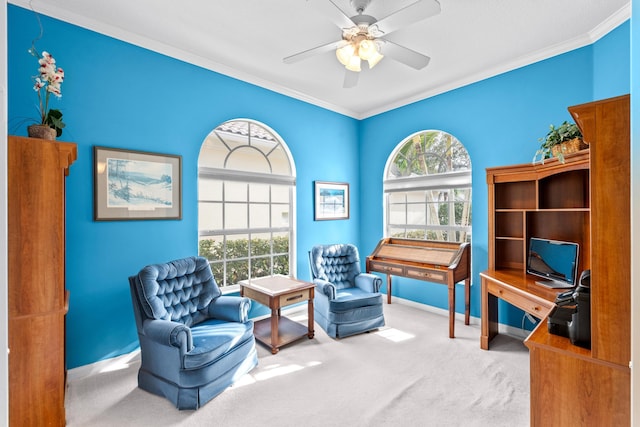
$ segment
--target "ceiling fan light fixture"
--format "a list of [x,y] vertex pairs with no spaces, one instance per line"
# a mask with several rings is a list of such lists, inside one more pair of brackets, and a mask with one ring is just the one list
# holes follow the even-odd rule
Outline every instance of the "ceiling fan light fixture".
[[363,60],[368,60],[372,57],[377,53],[377,47],[375,41],[371,40],[365,38],[359,42],[358,51],[358,56]]
[[346,69],[355,72],[360,72],[361,70],[361,60],[359,56],[355,55],[353,55],[350,60],[348,64],[345,65]]
[[340,46],[336,49],[336,54],[337,58],[342,65],[348,66],[355,52],[355,47],[350,42],[346,42],[344,45]]
[[381,43],[368,33],[369,25],[363,25],[344,30],[343,33],[343,40],[336,46],[336,54],[338,61],[350,71],[361,72],[361,61],[367,61],[370,69],[374,67],[384,56],[380,53],[381,47]]
[[370,70],[371,69],[381,61],[384,57],[384,55],[383,55],[376,50],[373,55],[369,58],[367,59],[369,66]]

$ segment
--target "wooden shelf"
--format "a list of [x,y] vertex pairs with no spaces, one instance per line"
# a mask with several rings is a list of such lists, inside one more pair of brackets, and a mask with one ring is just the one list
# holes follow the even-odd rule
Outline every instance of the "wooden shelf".
[[265,318],[254,323],[254,334],[256,339],[270,348],[274,347],[279,348],[309,335],[307,326],[303,325],[284,316],[280,316],[278,324],[278,338],[276,343],[272,343],[271,336],[271,318]]
[[589,265],[589,250],[590,192],[589,151],[567,156],[565,164],[552,159],[544,164],[527,164],[486,169],[490,197],[493,201],[489,207],[490,230],[489,253],[489,268],[493,270],[519,268],[524,271],[527,252],[527,242],[532,236],[556,240],[577,242],[581,249],[579,268],[586,269]]

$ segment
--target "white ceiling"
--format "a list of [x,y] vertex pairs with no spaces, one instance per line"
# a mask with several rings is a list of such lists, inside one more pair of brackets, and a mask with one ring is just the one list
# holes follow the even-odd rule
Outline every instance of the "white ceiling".
[[[363,67],[356,88],[343,89],[344,68],[330,51],[293,64],[284,64],[282,59],[295,53],[341,39],[341,30],[318,10],[318,3],[331,0],[120,0],[98,1],[75,0],[9,0],[9,2],[44,14],[288,95],[355,118],[364,118],[593,43],[631,16],[630,0],[440,0],[441,13],[394,32],[386,38],[432,58],[430,64],[421,70],[416,70],[386,57],[372,70]],[[366,12],[379,20],[396,10],[411,4],[417,0],[373,0]],[[356,14],[348,0],[332,0],[348,17]]]

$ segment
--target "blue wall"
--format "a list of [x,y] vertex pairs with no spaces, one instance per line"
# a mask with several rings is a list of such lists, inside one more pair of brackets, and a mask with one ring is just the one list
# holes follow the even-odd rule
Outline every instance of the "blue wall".
[[[306,250],[317,242],[349,241],[358,244],[359,207],[354,203],[349,220],[314,222],[312,207],[314,180],[350,182],[353,194],[359,193],[357,140],[358,122],[345,116],[230,78],[43,16],[44,37],[37,42],[38,50],[51,52],[66,73],[61,99],[52,102],[63,111],[67,127],[60,139],[78,143],[78,160],[72,166],[67,182],[67,286],[70,291],[70,305],[67,321],[67,365],[72,368],[133,350],[137,344],[127,278],[149,263],[161,262],[197,253],[197,157],[204,138],[216,125],[233,118],[251,118],[267,124],[283,138],[291,150],[297,171],[297,269],[302,277],[308,277]],[[179,154],[183,159],[183,219],[179,221],[145,221],[93,222],[92,149],[94,145]],[[36,96],[33,91],[31,77],[37,73],[37,61],[26,52],[39,31],[35,17],[30,11],[9,5],[9,132],[25,136],[27,117],[35,117]],[[326,153],[337,153],[341,155],[330,155],[331,161],[321,162]]]
[[[421,130],[436,129],[443,130],[457,137],[468,149],[472,162],[473,226],[471,315],[480,317],[480,297],[479,274],[488,266],[487,193],[485,169],[489,167],[530,162],[540,144],[539,138],[546,135],[549,125],[572,119],[566,107],[598,99],[629,93],[629,22],[617,28],[595,44],[382,114],[362,121],[360,131],[360,150],[366,154],[366,167],[361,167],[360,180],[371,189],[361,195],[360,204],[363,215],[360,224],[362,252],[370,253],[383,234],[382,179],[387,158],[405,137]],[[448,305],[447,287],[414,280],[394,277],[393,295],[446,309]],[[500,322],[518,327],[522,325],[523,312],[500,300]],[[464,303],[462,290],[459,284],[456,303],[457,312],[464,312]]]
[[[51,52],[66,72],[62,99],[53,103],[63,111],[67,126],[61,140],[77,142],[79,155],[67,180],[67,286],[70,291],[70,306],[67,321],[67,366],[72,368],[121,354],[138,346],[126,277],[147,265],[197,253],[197,156],[204,137],[217,125],[232,118],[249,118],[261,121],[276,131],[290,147],[297,171],[296,250],[298,277],[308,278],[306,252],[313,244],[343,241],[359,244],[363,255],[370,252],[382,235],[382,206],[381,181],[386,158],[404,137],[422,129],[441,129],[456,135],[470,152],[473,164],[473,283],[487,264],[487,212],[484,167],[530,161],[549,124],[571,119],[565,107],[594,99],[595,92],[612,96],[628,92],[628,67],[595,67],[614,58],[619,65],[628,53],[628,25],[622,26],[596,44],[359,122],[339,114],[44,16],[44,35],[36,47]],[[143,221],[93,222],[92,149],[94,145],[179,154],[183,159],[183,219],[179,221]],[[31,76],[37,72],[37,61],[26,52],[39,31],[33,12],[12,5],[8,6],[9,70],[9,132],[24,136],[26,129],[25,119],[35,115]],[[313,180],[349,181],[352,197],[350,220],[339,221],[313,221]],[[446,287],[405,280],[397,280],[394,295],[446,308]],[[503,309],[503,321],[519,327],[521,315]],[[479,286],[472,287],[472,315],[479,315]]]
[[603,99],[616,96],[623,94],[630,93],[631,44],[630,29],[631,22],[627,21],[606,35],[593,45],[593,55],[594,91],[593,95],[594,99]]
[[[467,147],[472,162],[473,226],[472,241],[472,284],[479,285],[479,272],[487,268],[487,193],[485,167],[531,162],[539,143],[538,139],[546,134],[549,124],[571,119],[566,106],[590,101],[593,81],[591,71],[591,48],[587,47],[404,107],[366,120],[361,127],[361,147],[376,148],[376,153],[369,156],[370,166],[361,170],[361,182],[373,182],[374,190],[362,196],[361,209],[372,214],[363,217],[361,223],[361,245],[365,251],[373,247],[380,236],[383,219],[383,211],[374,208],[380,205],[381,178],[388,155],[405,136],[423,129],[441,129],[455,136]],[[447,308],[447,287],[408,279],[395,278],[394,295],[443,308]],[[472,316],[480,316],[480,286],[472,286]],[[523,315],[517,314],[514,318],[500,317],[503,322],[519,325]],[[456,302],[457,311],[462,311],[464,301],[460,292]],[[574,69],[583,69],[585,73],[575,73]],[[376,138],[376,144],[371,144],[370,138]],[[376,229],[377,233],[364,231]]]

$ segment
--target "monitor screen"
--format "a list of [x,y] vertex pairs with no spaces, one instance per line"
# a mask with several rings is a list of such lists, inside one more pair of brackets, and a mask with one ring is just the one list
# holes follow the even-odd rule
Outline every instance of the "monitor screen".
[[527,262],[527,272],[548,280],[535,282],[537,283],[552,288],[572,288],[575,284],[578,266],[578,258],[579,246],[577,243],[552,240],[532,237],[530,240]]

